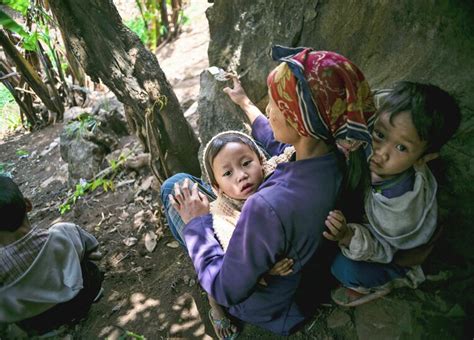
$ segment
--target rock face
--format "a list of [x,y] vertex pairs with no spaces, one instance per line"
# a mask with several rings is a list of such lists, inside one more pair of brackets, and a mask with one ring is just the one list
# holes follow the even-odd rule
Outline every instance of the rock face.
[[230,81],[226,82],[222,82],[215,80],[213,76],[206,70],[201,73],[200,80],[200,91],[198,104],[199,120],[198,125],[201,142],[201,150],[213,136],[220,132],[227,130],[236,130],[245,131],[249,129],[248,124],[243,123],[245,116],[238,106],[233,103],[223,91],[226,86],[231,86]]
[[[440,222],[450,226],[449,232],[443,241],[447,246],[443,261],[448,262],[459,256],[473,260],[474,254],[471,249],[474,238],[472,199],[474,190],[471,184],[474,178],[474,139],[471,132],[473,128],[474,90],[474,5],[473,1],[439,2],[402,0],[398,1],[357,1],[333,0],[329,1],[307,0],[280,1],[254,0],[228,1],[216,0],[207,12],[210,30],[209,59],[210,64],[237,72],[250,98],[263,110],[266,103],[266,75],[276,65],[268,56],[269,49],[274,44],[293,46],[308,46],[322,50],[332,50],[347,56],[362,69],[373,88],[387,88],[397,81],[404,80],[434,83],[458,97],[463,113],[463,121],[457,136],[441,151],[447,170],[446,180],[440,180]],[[200,111],[200,132],[205,127],[212,126],[212,133],[232,127],[226,122],[214,119],[222,106],[207,106],[206,112]],[[215,100],[223,96],[220,92],[214,92]],[[206,132],[206,140],[211,133]],[[209,87],[205,91],[214,91]]]
[[92,109],[92,115],[86,112],[79,115],[69,123],[65,127],[60,136],[60,148],[61,156],[68,164],[69,179],[71,183],[80,178],[89,179],[93,178],[99,171],[105,156],[117,147],[118,143],[118,138],[128,134],[123,114],[123,106],[110,105],[108,100],[106,105],[100,100]]

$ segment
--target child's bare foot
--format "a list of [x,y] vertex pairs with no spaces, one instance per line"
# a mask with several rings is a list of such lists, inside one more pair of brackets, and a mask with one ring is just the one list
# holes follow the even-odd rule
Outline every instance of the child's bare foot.
[[209,317],[212,323],[215,332],[219,339],[234,339],[238,336],[237,328],[226,315],[225,312],[221,306],[217,305],[212,307],[209,312]]

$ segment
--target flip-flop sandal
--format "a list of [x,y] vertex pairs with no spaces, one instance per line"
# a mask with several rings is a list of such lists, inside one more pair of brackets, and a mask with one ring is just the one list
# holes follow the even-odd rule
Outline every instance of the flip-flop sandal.
[[353,307],[361,305],[382,297],[390,293],[391,289],[387,288],[379,289],[374,291],[367,294],[363,294],[349,288],[343,287],[339,287],[331,292],[331,296],[333,301],[337,304],[346,307]]
[[[215,330],[216,335],[218,335],[217,330],[217,328],[223,329],[230,328],[231,326],[231,321],[226,317],[219,319],[215,319],[212,314],[212,308],[211,308],[208,313],[210,321],[211,321],[214,327],[214,332]],[[237,331],[231,335],[227,337],[222,338],[222,339],[227,340],[233,340],[237,338],[241,332]]]

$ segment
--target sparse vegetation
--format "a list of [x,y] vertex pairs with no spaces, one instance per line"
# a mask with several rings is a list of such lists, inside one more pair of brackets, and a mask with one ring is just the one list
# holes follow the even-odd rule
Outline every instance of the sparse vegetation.
[[68,197],[64,203],[60,205],[59,210],[61,214],[63,214],[69,211],[79,198],[83,197],[86,193],[95,191],[97,188],[101,187],[106,192],[114,189],[114,185],[113,181],[107,179],[99,178],[89,182],[85,180],[81,179],[79,183],[76,185],[75,190],[72,195]]
[[96,119],[92,116],[86,113],[84,113],[79,116],[78,116],[77,120],[70,123],[66,126],[66,131],[69,136],[84,136],[87,130],[88,131],[93,132],[96,127],[98,123]]

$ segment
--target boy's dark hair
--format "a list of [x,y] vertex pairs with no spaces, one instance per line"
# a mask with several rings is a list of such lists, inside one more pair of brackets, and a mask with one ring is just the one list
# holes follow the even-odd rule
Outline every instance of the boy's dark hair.
[[23,195],[16,184],[8,177],[4,176],[0,176],[0,231],[7,231],[11,232],[17,230],[22,224],[26,215],[27,209],[26,203]]
[[461,119],[461,115],[459,107],[456,101],[449,93],[434,85],[404,81],[396,84],[393,90],[385,99],[379,110],[380,113],[387,112],[390,116],[390,122],[397,115],[402,112],[410,112],[414,126],[418,133],[420,139],[428,143],[426,153],[438,152],[443,145],[449,140],[459,127]]
[[241,134],[237,133],[226,133],[224,134],[213,138],[213,139],[207,147],[205,152],[204,159],[205,166],[211,185],[217,186],[217,182],[215,178],[213,169],[212,164],[214,160],[217,155],[226,144],[234,142],[235,143],[239,143],[247,145],[253,151],[259,156],[259,151],[255,143],[249,138]]

